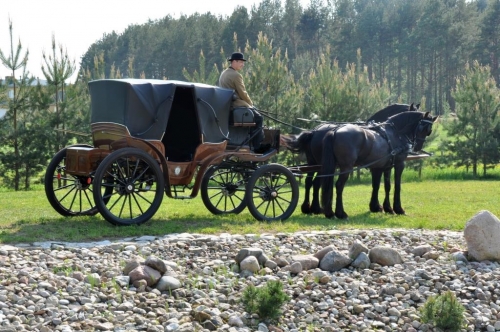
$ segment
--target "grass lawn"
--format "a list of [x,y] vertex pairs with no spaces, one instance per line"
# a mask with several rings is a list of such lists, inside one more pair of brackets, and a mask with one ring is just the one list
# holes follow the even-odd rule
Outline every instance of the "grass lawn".
[[429,180],[404,182],[402,186],[402,202],[407,214],[402,216],[368,213],[368,206],[371,189],[370,184],[349,182],[344,191],[344,207],[349,216],[349,220],[325,219],[323,215],[316,216],[302,215],[299,208],[303,198],[302,192],[296,212],[285,222],[256,222],[246,208],[240,215],[213,216],[205,207],[200,197],[190,200],[174,200],[165,196],[160,209],[151,220],[140,226],[119,227],[111,225],[99,215],[88,217],[63,217],[56,213],[49,204],[42,187],[38,190],[13,192],[9,191],[0,191],[0,243],[17,243],[43,241],[90,241],[146,235],[161,235],[185,232],[211,234],[230,233],[235,234],[288,232],[339,229],[408,228],[463,230],[466,222],[479,211],[487,210],[500,217],[500,181],[494,180]]

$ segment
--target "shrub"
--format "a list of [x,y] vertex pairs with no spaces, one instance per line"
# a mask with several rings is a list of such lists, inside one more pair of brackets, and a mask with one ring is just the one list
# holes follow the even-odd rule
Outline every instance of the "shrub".
[[463,305],[458,301],[455,295],[452,291],[447,291],[441,295],[430,297],[420,309],[422,322],[426,323],[430,323],[441,329],[451,331],[457,331],[461,329],[461,327],[465,325],[465,319],[464,315],[465,309]]
[[278,319],[281,315],[281,308],[290,298],[283,290],[283,284],[279,281],[268,281],[264,287],[260,287],[258,288],[253,285],[249,285],[243,292],[242,297],[242,302],[246,311],[250,313],[257,313],[261,319],[271,321]]

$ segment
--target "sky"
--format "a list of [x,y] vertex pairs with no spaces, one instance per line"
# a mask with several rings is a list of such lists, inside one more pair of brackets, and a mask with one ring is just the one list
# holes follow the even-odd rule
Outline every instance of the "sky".
[[[43,52],[48,55],[52,53],[52,35],[55,36],[56,46],[62,45],[63,49],[67,50],[70,59],[75,60],[78,72],[80,59],[92,44],[103,37],[105,33],[117,32],[121,34],[129,25],[145,23],[149,20],[156,20],[169,15],[176,18],[183,14],[187,15],[210,12],[215,15],[229,16],[237,6],[245,6],[249,11],[252,5],[257,5],[263,0],[110,0],[89,0],[85,1],[67,0],[0,0],[0,48],[7,57],[10,53],[9,18],[12,22],[13,28],[14,51],[20,39],[24,54],[29,49],[28,70],[32,75],[44,79],[41,69]],[[0,78],[2,78],[12,73],[0,63]],[[300,0],[303,7],[307,7],[309,0]],[[74,82],[76,72],[70,80]]]

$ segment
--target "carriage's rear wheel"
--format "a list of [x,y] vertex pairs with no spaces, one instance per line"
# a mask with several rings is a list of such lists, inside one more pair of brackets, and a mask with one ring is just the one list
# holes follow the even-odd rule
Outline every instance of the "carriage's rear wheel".
[[63,148],[52,159],[47,168],[44,178],[44,182],[46,197],[53,208],[60,214],[64,216],[95,215],[98,211],[93,200],[91,184],[92,180],[92,176],[76,176],[66,173],[66,160],[67,148]]
[[245,186],[248,179],[246,173],[243,169],[239,169],[229,166],[211,166],[204,175],[201,186],[201,194],[203,202],[207,209],[212,213],[216,215],[233,213],[237,214],[243,211],[246,207],[245,192]]
[[247,205],[250,212],[257,220],[264,221],[285,220],[291,216],[297,206],[299,195],[299,189],[298,184],[292,172],[285,167],[278,164],[268,164],[258,168],[251,177],[247,185],[246,194]]
[[162,202],[164,190],[164,178],[158,162],[145,151],[135,148],[124,148],[113,152],[104,159],[96,170],[93,188],[94,201],[101,215],[109,222],[116,225],[124,225],[141,224],[153,217]]

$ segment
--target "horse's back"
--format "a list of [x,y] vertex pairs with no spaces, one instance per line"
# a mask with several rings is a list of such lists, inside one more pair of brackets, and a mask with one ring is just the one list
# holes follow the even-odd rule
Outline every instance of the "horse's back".
[[[354,165],[360,165],[369,163],[374,161],[389,153],[389,145],[387,141],[379,131],[352,124],[348,124],[339,129],[333,134],[331,138],[333,142],[332,149],[339,166],[351,167]],[[322,153],[326,153],[326,150]]]

